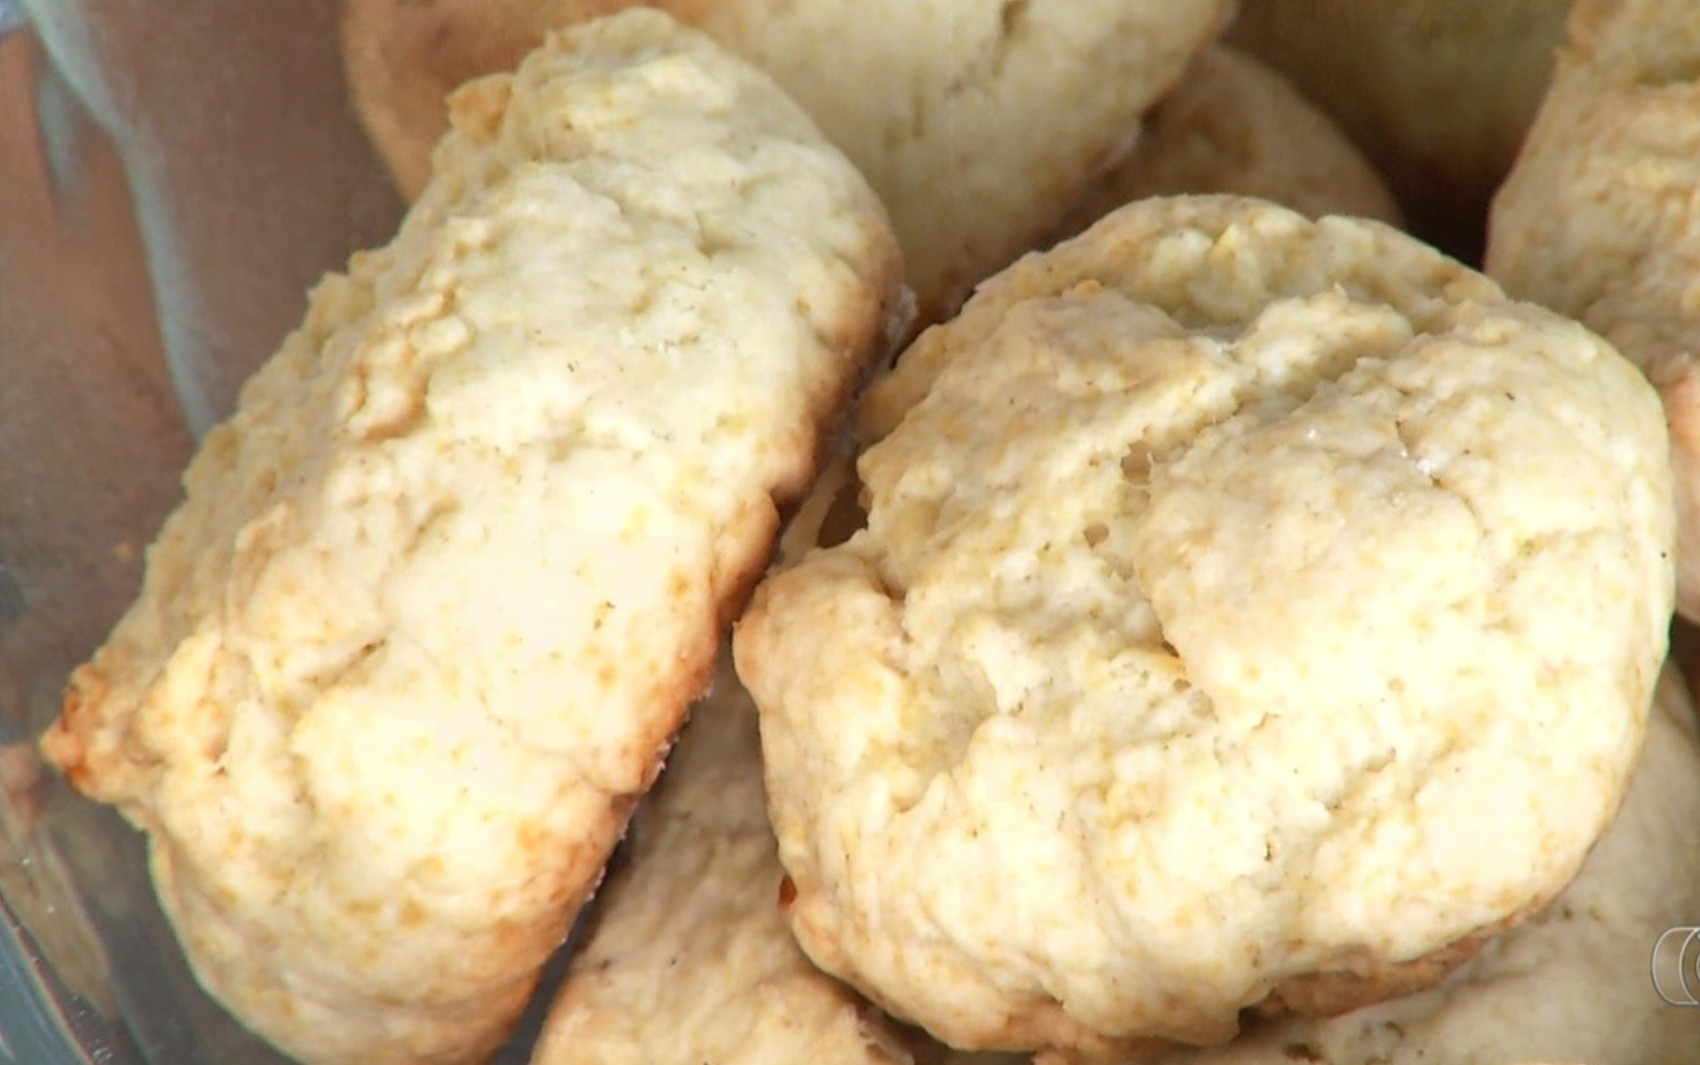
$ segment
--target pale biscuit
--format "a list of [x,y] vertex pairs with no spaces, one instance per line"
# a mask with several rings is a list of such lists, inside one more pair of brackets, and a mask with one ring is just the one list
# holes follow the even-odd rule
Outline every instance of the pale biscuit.
[[1486,266],[1512,293],[1571,315],[1607,337],[1646,372],[1662,394],[1671,431],[1677,480],[1679,610],[1691,620],[1700,620],[1700,351],[1695,339],[1700,315],[1700,76],[1700,5],[1649,0],[1605,3],[1580,0],[1572,14],[1569,40],[1559,57],[1553,84],[1517,164],[1494,200]]
[[1128,202],[1157,195],[1227,193],[1253,196],[1279,203],[1313,217],[1340,214],[1374,218],[1398,226],[1402,215],[1382,178],[1332,120],[1301,95],[1287,79],[1239,50],[1215,44],[1201,52],[1178,85],[1144,115],[1133,152],[1097,179],[1059,227],[1058,239],[1079,233],[1103,215]]
[[479,1061],[501,1040],[589,891],[692,698],[706,685],[721,632],[770,555],[779,509],[806,489],[826,429],[876,350],[901,281],[897,248],[875,194],[769,78],[656,12],[631,12],[554,39],[518,70],[462,89],[433,180],[394,240],[316,288],[304,324],[244,389],[236,416],[210,433],[186,475],[187,496],[149,553],[145,590],[94,659],[77,671],[44,749],[86,795],[115,804],[148,835],[155,885],[201,982],[245,1023],[302,1062],[363,1064]]
[[[892,214],[923,323],[947,315],[972,286],[1045,237],[1096,171],[1124,150],[1138,115],[1177,81],[1190,58],[1220,30],[1232,5],[1225,0],[976,0],[966,3],[916,3],[904,0],[658,0],[662,6],[770,72],[864,172]],[[356,107],[405,193],[423,186],[431,147],[443,127],[442,94],[464,78],[511,65],[548,30],[637,0],[350,0],[344,22],[345,57]]]
[[817,969],[798,948],[781,912],[786,888],[765,806],[756,712],[727,662],[716,676],[714,691],[695,707],[658,786],[636,816],[627,844],[629,863],[600,892],[589,929],[547,1019],[531,1065],[746,1065],[818,1062],[824,1065],[967,1065],[990,1057],[952,1053],[893,1023],[854,992]]
[[[597,914],[531,1061],[535,1065],[646,1063],[650,1065],[797,1061],[1019,1065],[1020,1055],[953,1051],[907,1029],[897,1030],[841,984],[816,970],[796,946],[780,914],[775,888],[783,876],[766,818],[754,706],[727,670],[684,731],[659,786],[635,819],[628,843],[633,862],[600,892]],[[1295,1018],[1263,1025],[1223,1048],[1175,1053],[1162,1065],[1284,1065],[1307,1061],[1336,1065],[1401,1065],[1420,1062],[1532,1063],[1536,1059],[1604,1065],[1683,1065],[1700,1039],[1700,1011],[1672,1008],[1645,986],[1648,952],[1666,930],[1692,921],[1700,902],[1700,851],[1690,827],[1700,816],[1700,753],[1691,701],[1679,673],[1666,667],[1649,720],[1647,744],[1618,814],[1565,892],[1432,989],[1330,1020]]]
[[[1549,906],[1483,950],[1476,958],[1429,991],[1327,1021],[1295,1018],[1266,1027],[1222,1049],[1176,1055],[1163,1065],[1413,1065],[1438,1063],[1492,1065],[1539,1061],[1591,1063],[1595,1065],[1690,1065],[1700,1044],[1700,1010],[1669,1005],[1648,978],[1654,947],[1669,929],[1695,925],[1700,907],[1700,756],[1693,706],[1678,671],[1667,667],[1651,712],[1644,754],[1615,820],[1569,886]],[[1674,999],[1682,997],[1669,971],[1661,972]],[[1700,981],[1690,969],[1689,986],[1700,992]]]
[[1479,255],[1489,199],[1511,165],[1548,84],[1554,49],[1561,40],[1569,0],[1253,0],[1240,0],[1239,13],[1227,39],[1278,69],[1340,123],[1392,185],[1415,234],[1473,262]]
[[928,331],[866,395],[862,415],[868,529],[764,582],[734,636],[738,670],[760,707],[771,815],[797,895],[789,917],[816,963],[957,1047],[1045,1048],[1061,1057],[1113,1059],[1167,1041],[1207,1044],[1233,1036],[1241,1010],[1275,996],[1334,1011],[1412,989],[1410,966],[1438,978],[1432,956],[1496,931],[1562,890],[1614,812],[1637,753],[1670,619],[1672,522],[1664,422],[1648,382],[1599,338],[1377,222],[1303,217],[1256,200],[1202,197],[1143,201],[985,283],[956,320]]

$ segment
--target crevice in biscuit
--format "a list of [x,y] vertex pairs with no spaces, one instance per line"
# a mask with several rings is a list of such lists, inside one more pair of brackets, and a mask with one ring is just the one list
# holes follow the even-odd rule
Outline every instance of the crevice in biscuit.
[[1120,468],[1124,481],[1137,488],[1143,488],[1148,485],[1155,460],[1153,449],[1141,438],[1128,445],[1119,461]]
[[1002,79],[1010,57],[1022,44],[1027,35],[1030,21],[1029,0],[1003,0],[999,10],[999,22],[990,61],[989,76],[994,82]]

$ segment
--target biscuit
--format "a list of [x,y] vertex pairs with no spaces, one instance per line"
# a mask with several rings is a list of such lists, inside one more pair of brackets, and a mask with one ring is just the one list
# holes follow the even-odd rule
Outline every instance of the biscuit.
[[1076,234],[1124,203],[1159,195],[1225,193],[1252,196],[1279,203],[1313,217],[1338,214],[1375,218],[1398,227],[1401,215],[1384,181],[1329,117],[1304,98],[1287,79],[1244,53],[1223,45],[1214,45],[1201,52],[1178,85],[1143,116],[1134,150],[1095,181],[1059,228],[1058,239]]
[[[1191,56],[1220,30],[1231,6],[1226,0],[1073,0],[1067,3],[992,2],[916,4],[908,0],[661,0],[660,5],[770,72],[862,170],[891,212],[923,323],[946,316],[973,285],[1042,240],[1100,167],[1122,150],[1138,115],[1178,80]],[[429,169],[429,151],[443,127],[441,95],[463,78],[503,68],[516,60],[548,30],[635,0],[439,0],[350,0],[343,23],[346,64],[356,107],[405,193],[420,188]]]
[[1689,620],[1700,620],[1700,379],[1693,336],[1700,323],[1694,280],[1700,272],[1700,67],[1700,7],[1688,3],[1578,1],[1572,13],[1568,42],[1559,57],[1552,86],[1515,167],[1494,199],[1486,267],[1509,291],[1576,318],[1605,336],[1649,375],[1663,397],[1672,437],[1677,480],[1679,609]]
[[1314,222],[1274,205],[1225,196],[1143,200],[983,284],[957,319],[927,331],[867,393],[859,415],[868,528],[764,581],[734,633],[737,669],[760,709],[770,811],[796,896],[788,917],[815,962],[955,1047],[1042,1049],[1055,1060],[1124,1058],[1161,1042],[1211,1044],[1233,1036],[1242,1010],[1270,999],[1330,1013],[1412,990],[1563,889],[1614,812],[1639,749],[1670,620],[1672,523],[1665,423],[1647,380],[1598,337],[1379,223],[1333,217]]
[[590,927],[544,1025],[531,1065],[678,1065],[819,1062],[835,1065],[969,1065],[976,1056],[951,1053],[892,1023],[843,984],[820,972],[798,948],[781,914],[783,878],[766,812],[755,709],[727,661],[674,749],[663,777],[633,821],[626,847],[630,860],[600,892]]
[[1337,121],[1390,183],[1415,234],[1470,262],[1478,261],[1489,199],[1510,167],[1544,94],[1570,0],[1400,0],[1366,3],[1356,0],[1243,0],[1227,40],[1276,68]]
[[872,190],[768,77],[657,12],[630,12],[553,38],[517,70],[461,89],[434,177],[392,241],[316,287],[303,324],[243,390],[237,414],[209,434],[185,476],[186,496],[149,552],[144,590],[93,659],[77,670],[43,750],[87,796],[115,805],[148,835],[154,884],[200,981],[242,1021],[301,1062],[367,1064],[480,1061],[501,1041],[589,892],[692,699],[706,686],[721,634],[771,553],[779,510],[807,488],[826,430],[879,346],[901,286],[897,244]]
[[1668,928],[1692,925],[1700,908],[1700,846],[1693,829],[1700,820],[1700,754],[1692,702],[1678,672],[1667,667],[1650,714],[1646,746],[1619,813],[1570,885],[1548,906],[1483,950],[1478,956],[1427,992],[1329,1020],[1293,1018],[1248,1035],[1225,1048],[1164,1058],[1163,1065],[1290,1065],[1298,1061],[1336,1065],[1417,1065],[1421,1063],[1584,1061],[1599,1065],[1688,1065],[1700,1043],[1700,1010],[1676,1008],[1663,1001],[1648,979],[1649,956]]
[[[954,1051],[887,1023],[842,985],[814,969],[794,944],[774,897],[783,875],[766,820],[754,705],[727,669],[682,734],[660,784],[637,815],[627,842],[633,861],[600,892],[594,921],[552,1010],[531,1065],[642,1062],[651,1065],[795,1061],[1018,1065],[1022,1056]],[[1700,847],[1685,843],[1700,812],[1700,756],[1691,701],[1679,674],[1667,667],[1659,685],[1641,760],[1617,815],[1570,885],[1545,907],[1429,990],[1333,1019],[1292,1018],[1255,1028],[1224,1048],[1174,1053],[1161,1065],[1290,1065],[1295,1061],[1374,1065],[1443,1061],[1588,1061],[1604,1065],[1680,1065],[1700,1039],[1700,1011],[1673,1009],[1645,990],[1645,952],[1669,928],[1684,925],[1700,905]]]

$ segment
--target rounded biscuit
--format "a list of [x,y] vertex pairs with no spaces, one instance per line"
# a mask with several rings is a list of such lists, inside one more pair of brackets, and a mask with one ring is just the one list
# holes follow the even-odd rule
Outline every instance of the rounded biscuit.
[[186,474],[187,495],[150,550],[144,591],[91,661],[76,671],[44,750],[86,795],[115,805],[148,834],[154,882],[200,981],[241,1020],[300,1062],[365,1064],[481,1061],[503,1038],[588,894],[691,701],[706,685],[721,635],[771,554],[780,509],[803,493],[850,391],[882,345],[886,311],[901,295],[899,251],[868,185],[768,77],[657,12],[629,12],[552,38],[517,70],[460,89],[434,177],[392,241],[316,287],[304,323],[243,390],[237,414],[210,433]]
[[1540,307],[1510,302],[1492,282],[1381,223],[1333,217],[1313,222],[1278,206],[1229,196],[1143,200],[983,284],[958,318],[925,332],[865,397],[859,416],[868,529],[764,581],[734,633],[737,668],[760,708],[770,810],[796,893],[791,925],[814,961],[956,1047],[1041,1048],[1055,1060],[1118,1059],[1170,1042],[1208,1044],[1233,1036],[1243,1010],[1268,1001],[1331,1013],[1412,990],[1563,889],[1615,811],[1638,750],[1670,620],[1672,519],[1664,422],[1648,382],[1595,334]]
[[[973,285],[1042,240],[1092,176],[1122,150],[1139,114],[1174,84],[1195,52],[1219,32],[1232,5],[1223,0],[1071,0],[1065,3],[1010,0],[918,4],[902,0],[658,0],[667,9],[772,74],[862,170],[891,212],[923,324],[947,315]],[[356,107],[405,194],[421,188],[429,169],[429,152],[444,126],[441,96],[462,79],[513,63],[548,30],[631,4],[637,0],[349,0],[342,29],[346,62]]]

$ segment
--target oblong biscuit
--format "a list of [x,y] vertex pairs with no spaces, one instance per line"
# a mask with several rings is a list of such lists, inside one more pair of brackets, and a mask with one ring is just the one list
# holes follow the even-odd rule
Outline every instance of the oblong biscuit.
[[1154,1039],[1207,1044],[1233,1035],[1243,1009],[1267,1001],[1332,1012],[1414,990],[1563,888],[1614,812],[1638,751],[1671,611],[1669,447],[1655,394],[1635,368],[1582,326],[1504,296],[1492,282],[1382,224],[1334,217],[1315,222],[1273,205],[1227,196],[1145,200],[983,284],[958,318],[924,334],[866,394],[860,413],[868,529],[764,581],[734,635],[738,671],[760,707],[769,799],[784,864],[797,886],[791,924],[815,961],[957,1047],[1032,1047],[1100,1061],[1151,1049]]
[[779,508],[807,488],[829,423],[880,346],[901,287],[899,255],[884,212],[862,178],[766,76],[657,12],[630,12],[553,38],[517,70],[462,89],[433,180],[392,241],[316,287],[304,323],[244,389],[237,414],[210,434],[186,474],[187,497],[149,552],[145,589],[102,648],[75,676],[43,749],[84,793],[117,806],[148,834],[155,884],[201,982],[243,1021],[302,1062],[364,1064],[478,1061],[501,1040],[588,893],[691,700],[706,685],[721,632],[771,553]]

